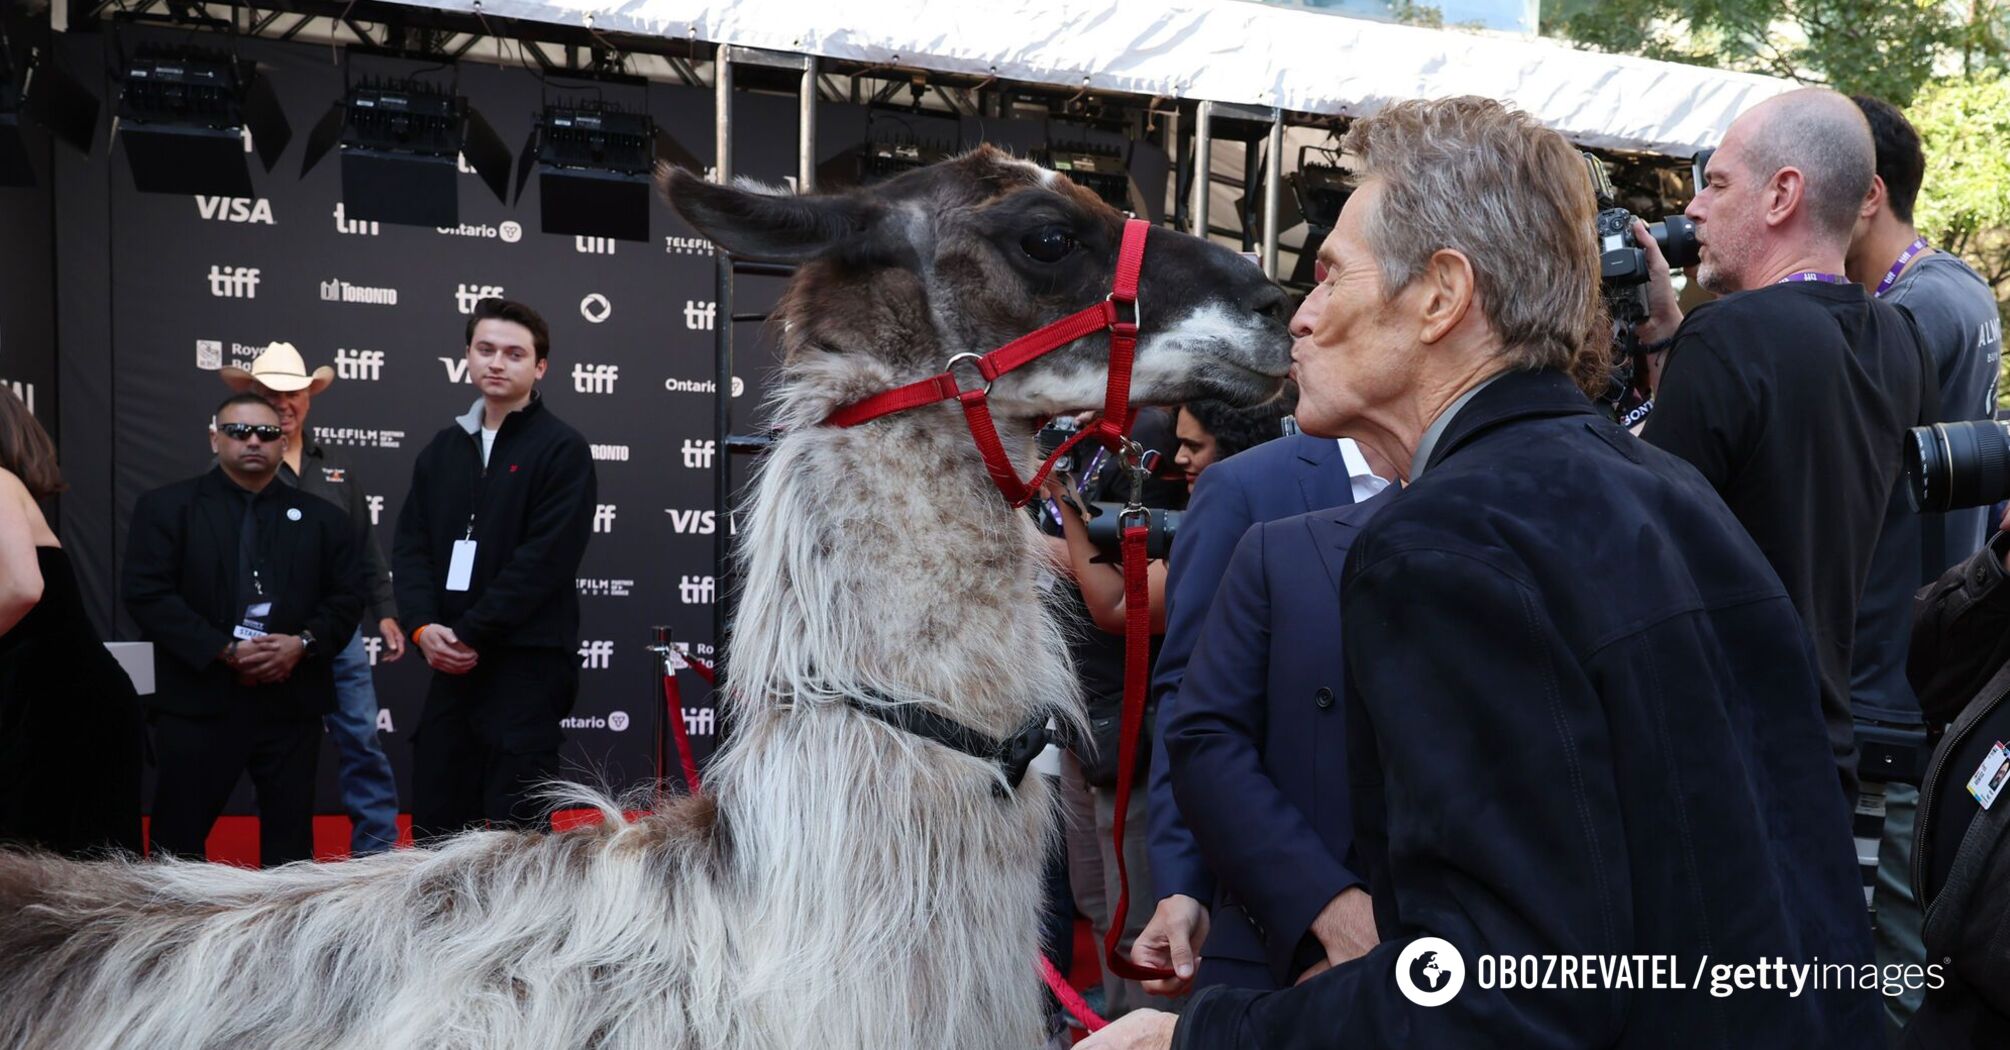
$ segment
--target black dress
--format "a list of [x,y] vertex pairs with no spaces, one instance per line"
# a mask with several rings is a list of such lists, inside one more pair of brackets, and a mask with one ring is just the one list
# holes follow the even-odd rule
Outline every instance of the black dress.
[[85,614],[76,578],[64,550],[53,547],[36,548],[44,586],[43,597],[22,621],[0,636],[0,843],[32,845],[72,855],[101,854],[108,849],[141,852],[140,808],[145,723],[134,687]]

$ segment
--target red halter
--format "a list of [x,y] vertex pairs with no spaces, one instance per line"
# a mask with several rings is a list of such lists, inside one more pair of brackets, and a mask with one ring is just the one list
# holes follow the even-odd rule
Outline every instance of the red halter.
[[[987,354],[959,353],[948,360],[944,372],[836,409],[823,423],[848,428],[884,416],[953,399],[961,403],[968,427],[997,488],[1014,507],[1024,506],[1035,496],[1057,460],[1083,439],[1092,437],[1116,454],[1124,454],[1129,417],[1129,391],[1139,320],[1137,293],[1149,222],[1132,218],[1125,223],[1113,288],[1103,301],[1022,336]],[[1030,481],[1020,481],[998,434],[986,400],[995,379],[1097,331],[1109,331],[1111,347],[1105,408],[1101,420],[1068,439],[1047,458]],[[965,363],[972,365],[984,383],[983,387],[962,390],[953,370]],[[1122,317],[1127,305],[1130,317]]]

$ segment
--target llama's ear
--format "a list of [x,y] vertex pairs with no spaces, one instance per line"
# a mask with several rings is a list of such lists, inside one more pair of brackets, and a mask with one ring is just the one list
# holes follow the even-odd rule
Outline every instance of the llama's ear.
[[763,192],[711,183],[684,169],[658,165],[657,183],[676,211],[698,231],[730,253],[744,257],[785,261],[801,261],[823,254],[842,242],[857,238],[871,222],[867,207],[856,199],[844,196],[798,196]]

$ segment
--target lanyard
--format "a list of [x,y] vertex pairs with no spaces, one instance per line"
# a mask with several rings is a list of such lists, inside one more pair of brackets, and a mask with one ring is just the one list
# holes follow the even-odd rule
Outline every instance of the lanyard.
[[1849,282],[1843,275],[1813,271],[1801,271],[1783,278],[1779,283],[1810,282],[1818,282],[1832,284],[1844,284]]
[[1902,252],[1876,287],[1873,293],[1874,297],[1882,297],[1896,282],[1909,262],[1928,248],[1928,241],[1922,236],[1917,238]]

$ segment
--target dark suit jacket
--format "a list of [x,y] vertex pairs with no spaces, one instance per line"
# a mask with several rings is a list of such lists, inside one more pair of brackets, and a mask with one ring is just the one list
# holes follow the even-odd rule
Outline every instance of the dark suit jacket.
[[1277,987],[1287,987],[1300,970],[1309,924],[1336,894],[1363,881],[1348,862],[1353,835],[1347,787],[1340,588],[1343,563],[1357,530],[1386,503],[1391,490],[1373,500],[1255,525],[1237,545],[1187,669],[1176,716],[1166,724],[1167,756],[1179,809],[1220,882],[1203,956],[1264,960]]
[[253,699],[260,714],[278,718],[310,718],[333,708],[332,658],[355,632],[364,602],[362,566],[350,522],[333,503],[279,483],[281,506],[268,567],[273,607],[266,630],[290,635],[309,629],[320,644],[319,656],[304,658],[286,681],[259,687],[238,686],[233,673],[219,658],[244,610],[238,607],[237,582],[241,519],[231,483],[218,467],[200,476],[145,493],[134,508],[123,573],[123,594],[128,612],[155,649],[156,693],[145,700],[152,708],[186,716],[218,716],[231,710],[235,699]]
[[[1363,957],[1289,990],[1264,994],[1212,988],[1194,998],[1176,1028],[1175,1047],[1281,1050],[1340,1047],[1882,1047],[1882,1012],[1876,991],[1742,991],[1716,998],[1706,969],[1701,990],[1506,991],[1479,987],[1478,957],[1672,955],[1685,985],[1699,968],[1763,960],[1854,965],[1872,962],[1870,936],[1849,833],[1849,815],[1837,794],[1810,645],[1784,589],[1764,556],[1698,472],[1602,418],[1562,374],[1511,372],[1482,390],[1452,420],[1425,470],[1363,529],[1348,558],[1342,597],[1356,847],[1369,880],[1382,944]],[[1397,987],[1399,954],[1420,935],[1448,940],[1466,964],[1462,990],[1435,1009],[1413,1004]]]
[[[1223,573],[1242,534],[1253,524],[1352,503],[1352,488],[1343,457],[1334,439],[1297,434],[1260,444],[1213,465],[1200,476],[1169,557],[1166,591],[1166,629],[1152,684],[1154,755],[1164,755],[1163,727],[1176,712],[1182,681]],[[1156,898],[1182,893],[1205,903],[1214,899],[1214,881],[1176,807],[1166,761],[1153,761],[1150,768],[1148,805],[1149,855]],[[1261,962],[1260,953],[1246,961]]]

